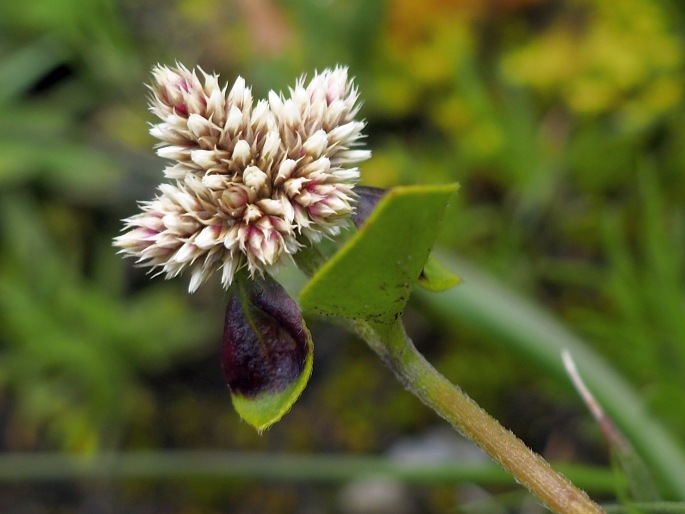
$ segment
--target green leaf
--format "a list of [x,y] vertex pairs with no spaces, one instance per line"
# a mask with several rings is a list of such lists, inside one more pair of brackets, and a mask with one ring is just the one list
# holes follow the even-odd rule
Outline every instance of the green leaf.
[[460,283],[461,279],[450,271],[439,261],[431,254],[419,278],[418,283],[421,287],[429,291],[438,292],[444,291]]
[[418,280],[427,261],[449,198],[458,189],[457,185],[439,185],[435,186],[406,186],[394,188],[385,194],[368,220],[354,237],[324,265],[319,270],[305,287],[300,296],[300,303],[304,309],[317,314],[385,322],[393,320],[403,310],[412,289]]
[[231,392],[234,407],[241,417],[259,431],[266,429],[281,418],[290,408],[300,395],[307,383],[312,371],[313,349],[311,337],[296,303],[279,284],[268,275],[251,279],[241,274],[230,290],[225,320],[222,350],[222,366],[225,378]]
[[43,76],[47,75],[49,71],[57,66],[65,59],[67,52],[59,40],[50,36],[35,40],[11,53],[5,55],[0,62],[0,76],[4,77],[0,84],[0,104],[10,104],[14,99],[18,98]]
[[611,428],[618,434],[613,437],[606,438],[609,445],[612,467],[625,476],[625,486],[618,490],[617,495],[622,503],[630,504],[638,502],[642,503],[659,501],[661,498],[658,489],[650,472],[642,458],[628,441],[624,438],[612,424]]
[[232,404],[242,419],[261,432],[280,420],[289,410],[304,390],[312,371],[312,353],[310,352],[305,368],[296,381],[284,390],[280,392],[266,392],[251,398],[237,394],[232,394]]

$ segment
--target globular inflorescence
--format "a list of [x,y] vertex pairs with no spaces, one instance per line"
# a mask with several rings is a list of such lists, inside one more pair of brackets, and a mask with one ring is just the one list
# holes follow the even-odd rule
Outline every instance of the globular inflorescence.
[[138,262],[171,278],[189,269],[191,277],[188,289],[192,292],[214,272],[220,271],[222,284],[228,288],[238,269],[246,267],[251,275],[272,271],[305,245],[339,233],[354,209],[355,195],[353,188],[359,178],[358,163],[370,157],[370,152],[362,147],[364,122],[354,119],[359,112],[358,93],[345,67],[338,67],[315,74],[308,84],[302,76],[287,96],[270,91],[267,99],[255,101],[243,78],[237,78],[230,90],[218,83],[218,76],[177,66],[172,68],[159,66],[154,69],[150,109],[160,120],[149,132],[160,141],[157,150],[158,155],[173,162],[163,170],[168,181],[160,186],[153,200],[141,203],[141,212],[125,220],[124,233],[113,242],[125,254],[137,258]]

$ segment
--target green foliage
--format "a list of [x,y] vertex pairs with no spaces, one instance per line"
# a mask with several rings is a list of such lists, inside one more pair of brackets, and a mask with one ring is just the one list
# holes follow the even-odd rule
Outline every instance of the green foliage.
[[[53,441],[73,449],[92,451],[120,436],[121,421],[129,416],[135,406],[138,389],[136,371],[164,369],[178,355],[186,354],[203,342],[206,332],[206,317],[190,316],[183,298],[162,289],[142,293],[126,302],[119,287],[112,289],[108,277],[94,277],[88,281],[80,274],[78,256],[59,247],[44,230],[45,221],[41,219],[40,207],[27,198],[4,195],[1,214],[5,222],[3,232],[3,251],[0,260],[0,323],[3,328],[4,347],[0,361],[0,385],[14,393],[27,424],[46,425]],[[52,212],[52,217],[62,216],[61,224],[79,226],[69,213]],[[92,249],[104,255],[105,247]],[[104,257],[111,267],[113,259]],[[95,243],[101,245],[109,243],[101,240]]]
[[[685,162],[683,38],[685,11],[680,2],[643,0],[609,3],[597,0],[476,2],[434,0],[246,2],[184,1],[174,3],[97,0],[0,1],[0,295],[0,413],[3,450],[88,449],[189,444],[316,451],[386,450],[394,436],[420,432],[432,422],[410,402],[400,402],[381,427],[400,427],[390,434],[359,418],[359,386],[345,382],[346,373],[361,385],[374,364],[333,328],[312,326],[318,345],[313,380],[287,420],[257,439],[228,407],[217,361],[204,366],[204,356],[218,356],[223,293],[209,285],[188,299],[182,285],[144,277],[114,255],[110,242],[137,199],[149,197],[164,164],[154,158],[146,128],[145,83],[150,64],[178,60],[220,72],[226,81],[239,74],[254,79],[260,93],[317,68],[344,62],[357,75],[373,156],[362,168],[363,183],[378,186],[459,182],[463,188],[447,209],[439,240],[450,263],[453,253],[465,256],[507,286],[547,307],[638,391],[631,401],[647,403],[647,420],[674,434],[684,434],[685,336],[683,301]],[[492,332],[482,317],[434,318],[438,307],[428,306],[421,317],[409,303],[408,327],[414,339],[454,382],[467,380],[472,396],[489,400],[488,410],[504,421],[518,422],[533,445],[572,453],[577,460],[603,445],[567,383],[563,370],[515,345],[516,319]],[[193,492],[174,490],[175,507],[236,512],[236,489],[221,494],[205,483]],[[649,466],[664,448],[658,439],[634,446]],[[257,483],[237,497],[247,502],[271,496]],[[549,420],[536,420],[529,396],[543,400]],[[369,391],[390,390],[391,379],[377,372]],[[531,332],[550,340],[545,323],[531,326]],[[554,420],[570,418],[574,429],[565,433]],[[426,492],[419,506],[431,512],[432,492]],[[468,295],[469,275],[464,284],[446,294]],[[524,408],[512,413],[511,397],[524,398]],[[551,431],[539,437],[531,432],[542,424]],[[598,390],[605,390],[605,376],[596,376]],[[677,477],[685,471],[676,465],[668,471]]]
[[393,189],[384,196],[370,217],[355,236],[322,267],[302,291],[300,301],[303,308],[316,314],[382,322],[395,322],[403,311],[412,289],[421,275],[437,235],[437,231],[448,199],[458,189],[453,185],[440,186],[412,186]]
[[[104,150],[103,137],[83,120],[87,113],[108,107],[98,104],[114,91],[96,92],[110,72],[118,77],[111,85],[126,83],[123,75],[107,65],[128,61],[126,48],[113,45],[122,28],[112,16],[106,16],[106,3],[37,2],[29,5],[10,1],[4,4],[0,23],[17,22],[2,33],[0,47],[6,50],[0,59],[0,73],[6,78],[0,87],[0,214],[3,220],[0,236],[0,387],[10,395],[15,410],[9,415],[11,438],[19,448],[52,447],[89,452],[116,444],[147,393],[141,379],[143,373],[158,373],[179,358],[201,349],[211,331],[206,313],[192,313],[187,298],[167,286],[129,294],[122,265],[111,249],[111,237],[117,229],[113,222],[119,215],[112,198],[126,174],[118,154]],[[100,59],[101,69],[74,77],[78,60]],[[13,35],[20,45],[7,49]]]
[[540,373],[553,376],[562,384],[571,384],[562,363],[561,355],[564,350],[571,355],[588,387],[610,419],[626,437],[639,453],[631,458],[636,462],[640,457],[649,464],[651,472],[657,477],[664,491],[677,498],[685,498],[685,476],[677,471],[685,467],[685,452],[678,441],[659,423],[650,418],[638,395],[609,362],[597,355],[593,348],[556,321],[548,312],[509,289],[503,287],[465,261],[454,259],[447,261],[449,266],[459,269],[465,278],[464,285],[439,295],[423,294],[421,300],[430,306],[430,311],[447,327],[458,333],[462,325],[470,326],[485,334],[491,342],[502,346],[513,355],[522,355],[525,362],[535,364]]
[[460,278],[454,274],[443,265],[434,257],[430,256],[424,267],[418,280],[418,284],[425,289],[434,292],[439,292],[447,290],[455,286],[460,282]]

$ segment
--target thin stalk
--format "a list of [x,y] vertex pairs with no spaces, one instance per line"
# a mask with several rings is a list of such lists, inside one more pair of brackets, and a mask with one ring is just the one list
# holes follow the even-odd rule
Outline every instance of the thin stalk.
[[611,364],[592,348],[590,343],[581,339],[566,328],[547,311],[483,273],[468,261],[441,253],[440,260],[449,269],[458,270],[464,282],[456,288],[439,294],[416,294],[433,315],[448,331],[467,326],[474,328],[489,336],[488,340],[520,355],[547,375],[568,380],[560,356],[564,349],[571,354],[584,380],[605,411],[650,468],[671,499],[685,500],[685,451],[682,440],[667,430],[664,424],[647,409],[641,396],[617,371]]
[[[431,486],[469,482],[490,486],[511,486],[514,482],[510,474],[490,463],[400,461],[387,457],[339,454],[309,455],[191,450],[192,451],[137,451],[81,455],[58,453],[0,453],[0,484],[22,483],[47,481],[52,482],[84,480],[173,480],[208,479],[232,481],[250,480],[271,481],[282,483],[342,483],[369,476],[382,476],[408,484]],[[607,469],[583,466],[567,466],[568,474],[598,493],[611,493],[617,483],[613,472]]]
[[352,321],[353,328],[370,346],[392,370],[407,389],[464,435],[480,447],[553,512],[560,514],[595,514],[605,512],[584,493],[565,477],[556,471],[540,456],[531,450],[519,439],[488,414],[460,389],[445,378],[419,353],[407,335],[401,321],[390,324],[374,324],[363,321]]

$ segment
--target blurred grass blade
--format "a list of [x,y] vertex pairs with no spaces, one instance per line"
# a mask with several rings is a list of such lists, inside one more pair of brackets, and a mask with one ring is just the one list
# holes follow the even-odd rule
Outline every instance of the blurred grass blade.
[[605,506],[606,514],[685,514],[685,503],[679,502],[650,502],[646,503],[636,503],[628,506],[618,505],[613,505]]
[[0,63],[0,100],[0,104],[7,103],[16,98],[28,89],[51,70],[63,61],[64,57],[59,44],[51,38],[46,37],[35,41],[7,56]]
[[[98,478],[125,480],[137,479],[176,480],[183,478],[212,478],[227,481],[252,480],[285,482],[340,483],[368,476],[384,476],[407,483],[432,486],[465,482],[475,482],[482,485],[511,486],[515,484],[514,478],[492,462],[442,462],[408,460],[371,455],[330,454],[315,455],[192,450],[194,451],[144,451],[94,454],[89,456],[60,453],[0,453],[0,483],[91,480]],[[605,468],[574,465],[560,465],[559,469],[590,492],[610,493],[614,485],[613,473]]]
[[644,409],[640,396],[618,373],[611,365],[594,352],[588,344],[567,329],[545,310],[479,271],[476,267],[460,259],[439,254],[440,260],[450,269],[457,270],[464,282],[457,288],[438,294],[417,291],[417,296],[446,326],[457,333],[462,325],[471,326],[489,336],[491,341],[519,354],[548,374],[567,381],[560,354],[564,350],[571,352],[579,368],[583,369],[585,380],[606,411],[647,464],[657,481],[671,497],[685,501],[685,453],[682,446]]
[[612,466],[626,478],[626,486],[618,488],[618,497],[626,504],[631,504],[637,502],[655,502],[661,500],[655,483],[645,464],[633,447],[625,438],[613,421],[606,413],[586,384],[580,373],[570,352],[566,350],[562,352],[562,359],[571,381],[599,426],[604,436],[611,455]]

